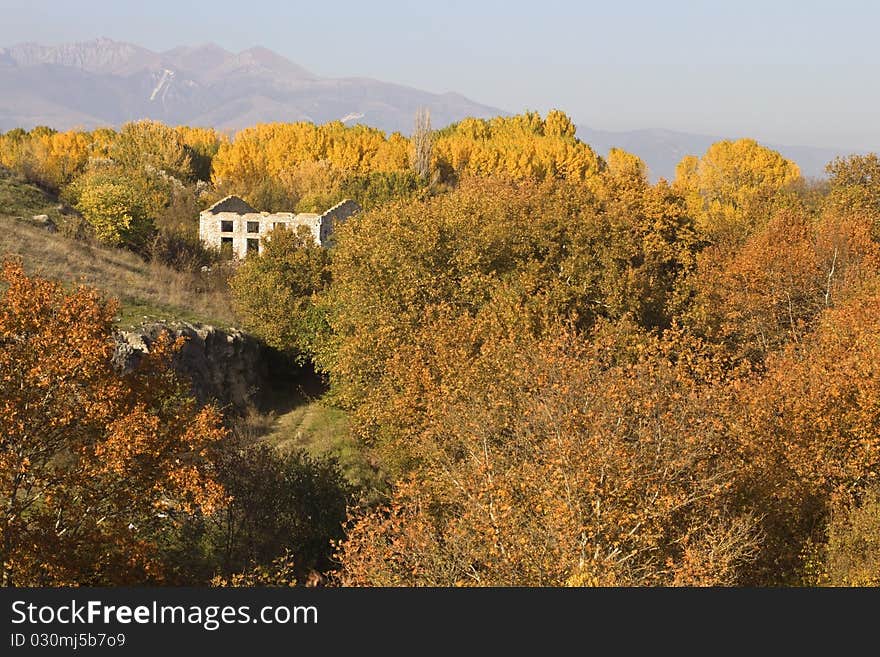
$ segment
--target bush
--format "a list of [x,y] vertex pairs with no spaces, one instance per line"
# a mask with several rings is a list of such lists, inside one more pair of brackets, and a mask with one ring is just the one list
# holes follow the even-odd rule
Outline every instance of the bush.
[[217,523],[211,541],[223,574],[244,573],[261,566],[270,567],[279,557],[289,555],[294,559],[297,579],[304,580],[312,570],[325,570],[329,568],[332,542],[342,538],[348,502],[352,493],[341,472],[335,459],[313,459],[300,450],[281,454],[267,445],[258,444],[238,450],[230,451],[221,459],[218,469],[219,478],[232,499],[228,507],[213,518]]
[[409,170],[399,172],[375,172],[364,175],[352,175],[347,177],[341,182],[339,195],[341,200],[348,198],[355,200],[365,209],[371,209],[395,200],[410,199],[415,197],[426,185],[425,181]]
[[77,209],[94,229],[96,237],[101,241],[112,246],[124,246],[136,251],[142,251],[155,231],[154,218],[158,212],[167,202],[167,193],[153,180],[144,174],[126,171],[115,166],[101,166],[86,172],[65,189],[62,198]]
[[314,244],[310,234],[301,227],[300,231],[280,230],[273,231],[260,256],[248,258],[240,267],[230,282],[234,306],[245,328],[257,334],[271,346],[302,360],[314,352],[316,342],[324,326],[323,315],[313,302],[313,297],[329,285],[330,275],[329,271],[330,257],[327,250]]
[[837,586],[880,586],[880,487],[876,487],[865,496],[861,504],[834,515],[829,525],[826,552],[825,576],[827,583]]
[[203,267],[210,267],[219,261],[219,254],[215,251],[205,248],[199,238],[176,231],[158,231],[148,243],[147,254],[150,260],[163,264],[181,272],[200,272]]

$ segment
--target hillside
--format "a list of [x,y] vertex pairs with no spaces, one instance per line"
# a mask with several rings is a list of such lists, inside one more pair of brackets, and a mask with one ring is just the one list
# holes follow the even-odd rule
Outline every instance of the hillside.
[[67,237],[59,232],[52,233],[30,220],[35,215],[45,214],[55,221],[62,220],[62,206],[55,197],[33,185],[25,183],[0,171],[0,258],[16,256],[21,258],[28,272],[74,284],[83,283],[100,289],[121,301],[119,321],[123,328],[158,319],[175,319],[226,326],[232,322],[232,312],[225,294],[215,282],[204,276],[178,272],[159,264],[146,262],[133,253]]
[[36,186],[17,179],[0,167],[0,219],[9,219],[17,217],[25,218],[45,214],[55,221],[59,220],[61,207],[57,198]]
[[53,234],[28,222],[0,215],[0,257],[17,256],[21,258],[28,272],[74,284],[80,283],[95,287],[120,300],[121,304],[119,323],[122,328],[132,327],[145,321],[166,320],[180,320],[227,326],[232,322],[232,313],[224,294],[220,290],[202,291],[207,284],[196,275],[181,273],[154,263],[148,263],[132,253],[75,240],[57,233]]

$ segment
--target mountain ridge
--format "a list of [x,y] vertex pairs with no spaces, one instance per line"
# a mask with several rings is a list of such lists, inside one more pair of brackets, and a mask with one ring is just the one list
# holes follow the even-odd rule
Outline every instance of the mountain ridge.
[[[102,37],[93,40],[50,46],[27,42],[0,49],[0,131],[43,124],[60,129],[118,126],[127,121],[151,118],[174,124],[211,126],[221,130],[237,130],[260,122],[295,121],[363,123],[390,132],[410,133],[417,109],[429,107],[436,129],[470,116],[485,118],[509,113],[472,100],[457,92],[432,93],[403,85],[361,77],[322,78],[293,61],[259,45],[234,53],[212,42],[155,51],[133,44]],[[713,143],[727,137],[695,134],[659,129],[607,131],[579,124],[577,136],[604,156],[611,147],[620,147],[643,158],[653,179],[674,177],[675,165],[686,155],[701,155]],[[798,163],[805,177],[824,177],[824,164],[850,150],[765,143]]]
[[488,117],[506,113],[453,93],[438,94],[368,78],[322,78],[277,53],[258,45],[234,54],[213,43],[178,47],[160,52],[103,37],[90,41],[50,46],[27,42],[0,49],[0,130],[45,124],[61,129],[76,127],[90,128],[146,118],[193,125],[210,125],[219,129],[239,129],[260,121],[312,121],[321,123],[353,116],[388,132],[410,130],[416,110],[428,106],[437,125],[444,125],[468,116]]

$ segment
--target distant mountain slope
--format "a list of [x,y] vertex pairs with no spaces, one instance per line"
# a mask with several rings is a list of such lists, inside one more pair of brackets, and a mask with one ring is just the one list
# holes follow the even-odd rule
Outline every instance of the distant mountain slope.
[[[662,177],[670,180],[674,179],[676,166],[685,155],[703,155],[711,144],[726,138],[738,138],[738,136],[724,137],[693,134],[667,130],[653,129],[626,131],[610,131],[596,130],[582,125],[577,127],[577,137],[588,143],[600,154],[604,156],[614,146],[640,156],[648,167],[652,181]],[[800,146],[781,145],[768,143],[764,144],[797,163],[805,177],[820,178],[825,176],[824,166],[836,157],[851,154],[850,150]]]
[[[430,108],[434,127],[439,128],[469,116],[486,117],[505,115],[505,111],[475,102],[455,93],[435,94],[400,85],[363,78],[322,78],[268,49],[257,47],[234,54],[215,44],[179,47],[160,53],[135,45],[103,38],[92,41],[51,47],[28,43],[0,49],[0,131],[43,124],[58,128],[116,126],[133,119],[152,118],[170,123],[238,129],[260,122],[293,121],[364,123],[384,130],[410,133],[416,111],[421,107]],[[662,130],[602,131],[579,125],[577,136],[603,155],[615,145],[640,156],[649,167],[652,179],[673,177],[676,164],[687,154],[701,155],[718,137]],[[848,150],[767,144],[797,162],[807,177],[823,177],[825,164],[838,155],[848,154]]]
[[58,128],[116,125],[141,118],[152,118],[175,124],[209,125],[222,129],[237,129],[261,121],[291,121],[306,120],[321,123],[334,120],[365,123],[389,131],[410,132],[416,110],[427,106],[437,127],[471,116],[486,117],[503,114],[502,110],[477,103],[455,93],[437,94],[365,78],[321,78],[272,51],[257,47],[233,54],[214,44],[177,48],[159,53],[131,44],[105,39],[51,47],[28,43],[0,49],[0,130],[46,124]]

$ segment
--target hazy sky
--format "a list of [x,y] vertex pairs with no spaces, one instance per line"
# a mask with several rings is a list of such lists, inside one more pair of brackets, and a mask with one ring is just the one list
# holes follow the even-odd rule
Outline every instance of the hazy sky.
[[602,129],[662,128],[716,135],[748,135],[768,142],[880,150],[880,0],[646,1],[607,0],[600,2],[549,0],[382,2],[378,0],[313,0],[309,2],[256,0],[141,0],[0,0],[0,46],[25,41],[53,44],[105,36],[158,50],[212,41],[234,52],[262,44],[322,76],[366,76],[438,92],[457,91],[477,101],[509,111],[563,109],[578,122]]

